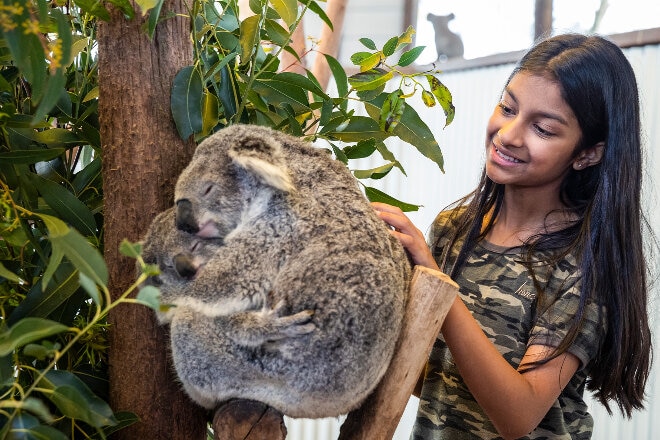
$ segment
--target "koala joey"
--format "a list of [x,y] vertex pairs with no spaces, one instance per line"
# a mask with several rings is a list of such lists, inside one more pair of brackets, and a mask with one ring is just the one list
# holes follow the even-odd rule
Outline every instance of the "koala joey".
[[379,382],[389,364],[400,331],[411,268],[403,248],[366,200],[346,166],[335,160],[326,151],[270,128],[235,124],[212,135],[198,146],[190,163],[180,176],[175,189],[175,208],[156,217],[145,240],[144,257],[162,268],[158,279],[164,302],[176,306],[159,315],[162,321],[170,323],[172,355],[177,374],[189,396],[208,409],[230,398],[259,400],[292,417],[315,418],[337,416],[357,408]]

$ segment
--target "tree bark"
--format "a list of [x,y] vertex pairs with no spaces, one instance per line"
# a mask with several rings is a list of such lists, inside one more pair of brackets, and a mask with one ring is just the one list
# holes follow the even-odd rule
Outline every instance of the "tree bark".
[[282,413],[261,402],[242,399],[228,401],[216,410],[213,421],[214,440],[285,440],[287,432]]
[[[118,246],[123,239],[137,241],[144,233],[155,215],[173,203],[173,187],[177,177],[192,155],[194,147],[193,141],[183,142],[179,137],[170,113],[170,90],[177,70],[193,62],[184,0],[165,0],[161,14],[172,12],[183,15],[160,22],[152,42],[142,29],[146,18],[137,13],[133,20],[127,20],[120,11],[114,10],[112,20],[99,24],[99,111],[103,161],[104,215],[104,252],[110,275],[109,284],[113,298],[117,298],[136,278],[135,261],[119,255]],[[206,412],[195,405],[186,397],[176,379],[168,355],[169,339],[164,328],[158,325],[151,310],[140,305],[124,305],[115,309],[109,316],[110,330],[109,366],[110,404],[114,411],[133,411],[141,421],[117,433],[115,439],[206,439]]]

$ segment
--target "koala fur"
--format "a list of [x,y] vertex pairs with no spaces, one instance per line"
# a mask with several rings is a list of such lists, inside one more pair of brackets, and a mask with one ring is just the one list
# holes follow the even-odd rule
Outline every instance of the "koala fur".
[[433,25],[435,36],[435,43],[437,56],[437,60],[443,62],[453,58],[462,58],[464,54],[464,46],[460,36],[449,29],[449,22],[456,17],[453,13],[446,15],[437,15],[429,13],[426,18]]
[[189,396],[208,409],[231,398],[253,399],[267,404],[292,417],[320,418],[345,414],[359,406],[379,382],[391,359],[402,321],[411,267],[403,248],[373,210],[345,165],[335,160],[326,151],[272,129],[250,125],[233,125],[214,134],[198,146],[190,163],[178,179],[175,192],[176,207],[156,217],[146,237],[143,255],[146,261],[160,264],[161,273],[156,281],[162,292],[162,302],[175,306],[158,315],[161,322],[170,324],[172,355],[177,374]]

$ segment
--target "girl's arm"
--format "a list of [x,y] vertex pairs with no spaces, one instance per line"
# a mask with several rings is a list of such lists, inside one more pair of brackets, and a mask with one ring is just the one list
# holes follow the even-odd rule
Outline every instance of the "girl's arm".
[[[516,438],[526,435],[538,425],[581,364],[578,358],[567,353],[523,373],[515,369],[505,360],[486,336],[461,299],[457,297],[445,320],[441,331],[461,375],[474,397],[502,436],[506,438]],[[384,221],[394,228],[392,232],[404,246],[416,264],[438,269],[423,235],[398,208],[374,202],[374,207]],[[549,356],[553,348],[540,345],[531,345],[521,361],[522,366]]]

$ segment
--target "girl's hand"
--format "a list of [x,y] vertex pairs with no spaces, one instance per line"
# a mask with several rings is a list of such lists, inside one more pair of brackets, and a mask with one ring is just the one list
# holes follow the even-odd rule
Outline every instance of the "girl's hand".
[[439,270],[427,244],[423,233],[415,227],[408,217],[402,212],[400,208],[386,204],[377,202],[370,203],[380,218],[394,229],[390,233],[397,238],[407,251],[415,264]]

